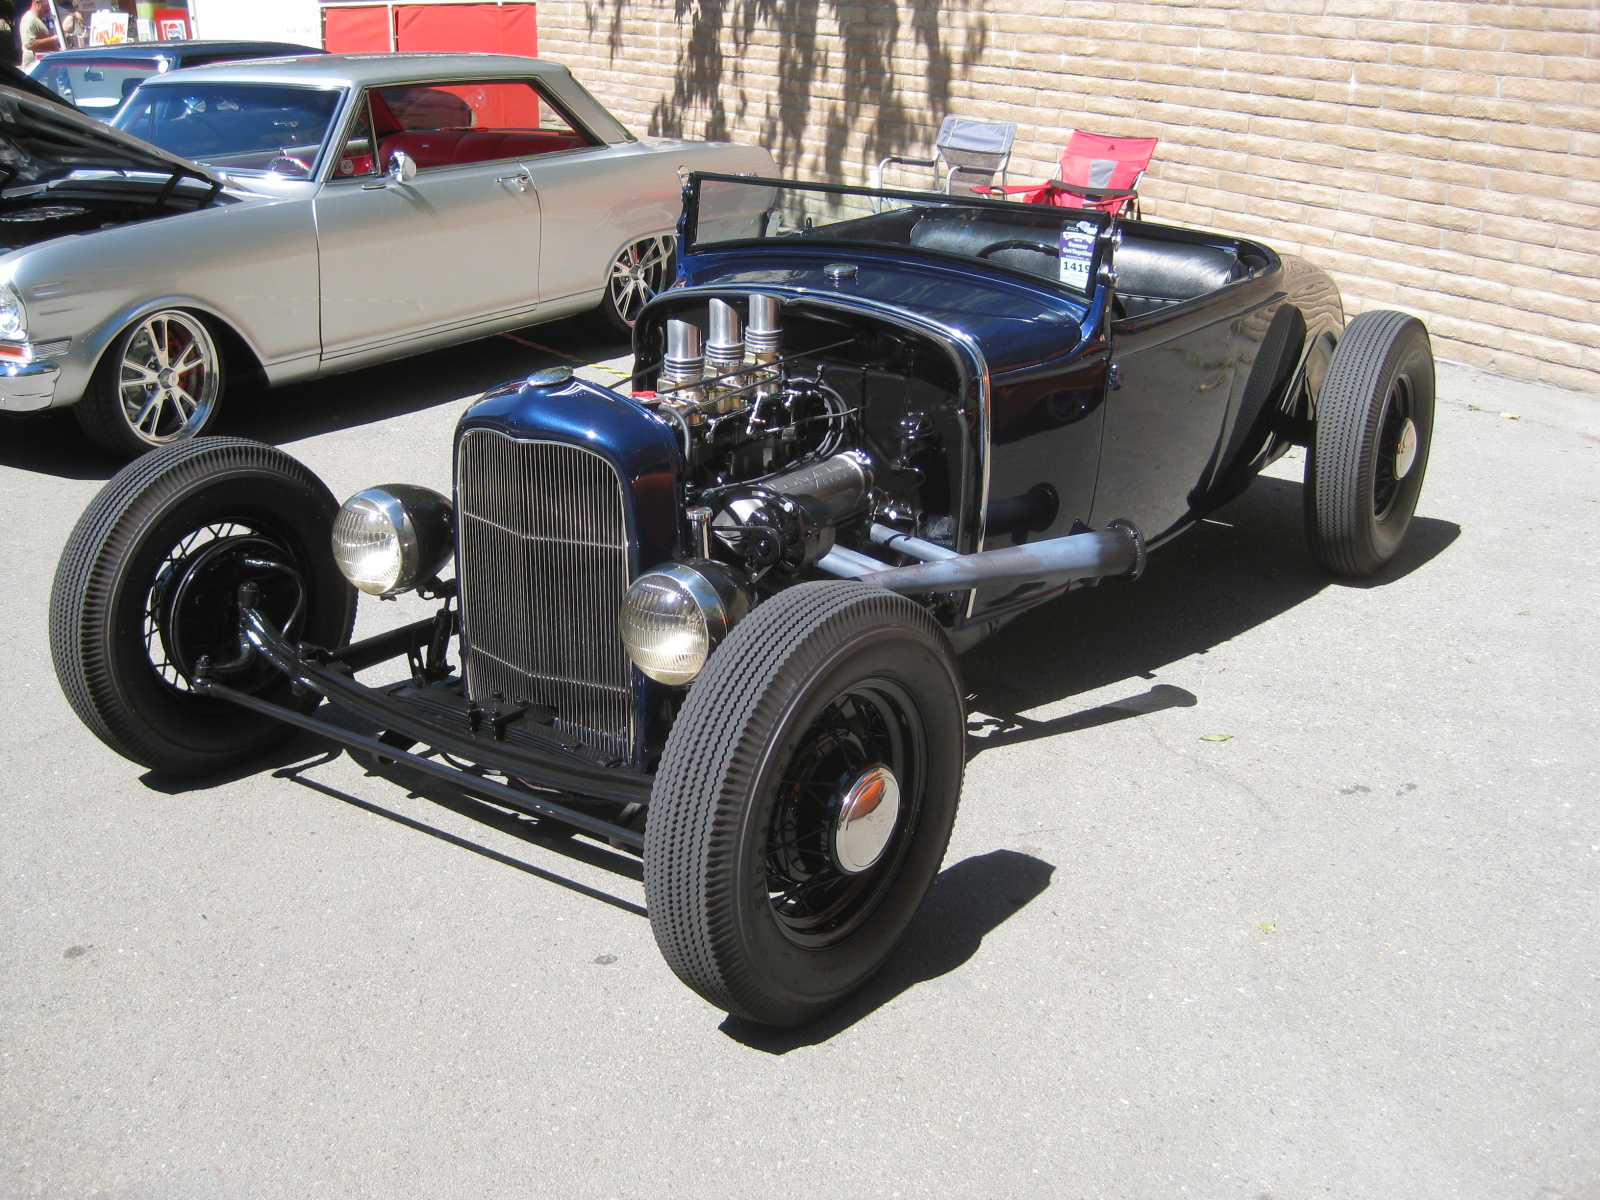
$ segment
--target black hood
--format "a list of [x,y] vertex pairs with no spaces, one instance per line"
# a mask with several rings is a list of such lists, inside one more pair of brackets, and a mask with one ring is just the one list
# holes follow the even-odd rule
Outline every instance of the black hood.
[[222,180],[207,169],[85,115],[13,66],[0,62],[0,191],[17,186],[44,184],[82,169],[127,170],[191,177],[220,188]]
[[13,64],[0,61],[0,85],[26,92],[32,95],[50,100],[64,107],[71,108],[71,104]]

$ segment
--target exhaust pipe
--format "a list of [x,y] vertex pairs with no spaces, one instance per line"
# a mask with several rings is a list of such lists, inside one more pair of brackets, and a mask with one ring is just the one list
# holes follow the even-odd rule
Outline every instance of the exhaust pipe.
[[1120,520],[1111,522],[1104,530],[1069,535],[1036,543],[923,562],[859,575],[860,580],[902,594],[972,590],[977,587],[1048,581],[1066,581],[1114,576],[1137,578],[1143,569],[1147,558],[1143,537],[1132,523]]

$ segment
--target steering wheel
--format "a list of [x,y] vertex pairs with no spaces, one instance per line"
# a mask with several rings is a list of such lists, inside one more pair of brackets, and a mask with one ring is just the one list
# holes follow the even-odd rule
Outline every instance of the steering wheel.
[[999,252],[1010,249],[1019,249],[1032,251],[1055,258],[1060,258],[1060,251],[1058,246],[1045,245],[1033,240],[1025,239],[1011,239],[993,243],[984,247],[975,254],[977,258],[986,259]]
[[285,153],[280,153],[269,162],[266,169],[270,172],[287,176],[306,177],[310,176],[310,164],[292,155]]

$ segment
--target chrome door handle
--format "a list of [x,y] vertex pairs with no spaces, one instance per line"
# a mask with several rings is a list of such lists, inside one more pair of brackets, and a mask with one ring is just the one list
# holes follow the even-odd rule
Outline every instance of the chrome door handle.
[[494,182],[498,184],[515,183],[521,192],[526,192],[532,183],[532,176],[524,167],[516,174],[496,178]]

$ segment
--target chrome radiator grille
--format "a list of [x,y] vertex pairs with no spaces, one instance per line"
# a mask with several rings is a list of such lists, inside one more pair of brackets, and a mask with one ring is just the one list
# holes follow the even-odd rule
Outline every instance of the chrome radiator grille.
[[470,430],[461,438],[457,471],[458,564],[466,682],[469,696],[488,707],[497,690],[507,705],[521,699],[557,709],[557,727],[580,738],[597,759],[631,758],[635,732],[631,667],[617,629],[618,610],[629,583],[628,533],[622,482],[608,462],[589,451],[560,443],[514,439],[492,430]]

